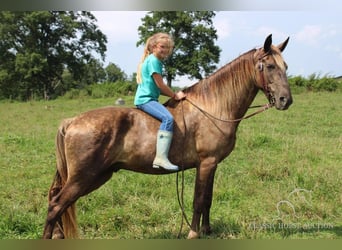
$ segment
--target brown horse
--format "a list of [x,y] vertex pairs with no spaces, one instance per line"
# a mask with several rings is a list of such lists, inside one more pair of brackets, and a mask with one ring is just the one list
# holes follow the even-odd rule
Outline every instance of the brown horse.
[[[177,101],[171,99],[165,104],[175,118],[174,136],[169,155],[170,160],[184,170],[196,168],[196,178],[191,229],[187,238],[198,238],[200,233],[210,233],[209,213],[212,201],[213,186],[215,171],[219,163],[230,154],[234,147],[240,118],[244,116],[255,97],[259,89],[264,91],[271,105],[280,110],[285,110],[293,103],[286,75],[286,64],[283,60],[281,53],[287,45],[289,38],[281,44],[277,46],[272,45],[272,35],[266,38],[264,47],[246,52],[205,79],[184,90],[187,95],[187,100]],[[152,164],[155,154],[156,137],[160,122],[143,112],[135,108],[106,107],[83,113],[76,117],[64,120],[57,131],[56,144],[57,171],[49,192],[48,212],[43,237],[52,238],[77,237],[77,226],[75,214],[75,202],[81,197],[93,191],[110,179],[113,173],[123,169],[150,174],[170,174],[167,170],[153,168]]]

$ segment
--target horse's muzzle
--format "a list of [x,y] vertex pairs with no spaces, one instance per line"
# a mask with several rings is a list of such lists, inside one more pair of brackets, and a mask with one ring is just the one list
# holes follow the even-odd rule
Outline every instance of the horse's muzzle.
[[287,97],[285,96],[279,96],[281,97],[277,98],[276,97],[275,104],[276,109],[281,110],[287,110],[289,107],[293,102],[292,96]]

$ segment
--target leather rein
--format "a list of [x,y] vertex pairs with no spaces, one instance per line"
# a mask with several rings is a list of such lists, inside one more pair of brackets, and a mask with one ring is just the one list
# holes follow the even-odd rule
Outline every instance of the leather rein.
[[187,101],[195,107],[200,111],[206,116],[219,121],[222,122],[228,122],[232,123],[233,122],[237,122],[247,119],[264,111],[274,106],[274,105],[270,103],[264,104],[266,105],[261,105],[250,107],[251,108],[257,107],[261,107],[260,109],[250,114],[240,118],[236,119],[224,119],[218,118],[212,115],[198,106],[188,98],[186,98],[185,101]]
[[265,79],[264,74],[264,65],[261,60],[266,56],[269,54],[267,53],[258,58],[258,69],[260,72],[260,77],[262,84],[263,90],[269,101],[269,103],[262,105],[251,106],[248,108],[255,108],[260,107],[260,109],[252,113],[237,119],[224,119],[218,118],[209,113],[197,105],[187,97],[183,100],[187,101],[195,107],[200,111],[206,116],[219,121],[224,122],[228,122],[232,123],[233,122],[238,122],[247,119],[265,111],[270,108],[274,107],[274,98],[271,93],[268,84]]

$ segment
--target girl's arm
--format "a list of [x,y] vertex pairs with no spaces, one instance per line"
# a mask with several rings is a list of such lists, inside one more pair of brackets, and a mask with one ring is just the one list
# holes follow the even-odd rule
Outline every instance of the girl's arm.
[[163,79],[161,75],[157,73],[155,73],[152,75],[155,83],[160,90],[162,94],[168,96],[172,98],[175,98],[176,100],[180,100],[185,98],[187,96],[181,91],[174,93],[172,89],[165,84],[164,83]]

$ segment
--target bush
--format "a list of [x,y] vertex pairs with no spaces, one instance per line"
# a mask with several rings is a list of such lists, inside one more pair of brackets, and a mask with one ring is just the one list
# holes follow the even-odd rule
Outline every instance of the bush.
[[328,92],[336,91],[341,84],[340,83],[337,78],[329,77],[330,76],[319,77],[319,75],[313,74],[307,78],[307,79],[301,76],[288,77],[290,78],[288,80],[291,87],[294,92],[311,91],[330,91]]
[[306,90],[306,86],[307,80],[301,76],[297,76],[293,77],[289,77],[288,80],[289,84],[291,88],[291,92],[297,94],[304,92]]
[[111,83],[93,84],[88,86],[84,89],[72,89],[67,92],[64,96],[66,99],[76,99],[81,97],[102,98],[113,97],[125,95],[129,95],[135,93],[137,86],[138,85],[126,82],[114,82],[116,83]]
[[136,84],[133,84],[125,82],[116,82],[114,83],[94,84],[89,86],[88,89],[89,95],[94,98],[113,97],[120,95],[128,95],[136,91]]
[[72,89],[65,93],[64,98],[69,99],[75,99],[82,98],[88,96],[88,94],[87,90],[83,89]]
[[330,91],[328,92],[336,91],[338,86],[338,81],[332,78],[325,77],[315,82],[316,85],[314,89],[317,91]]

